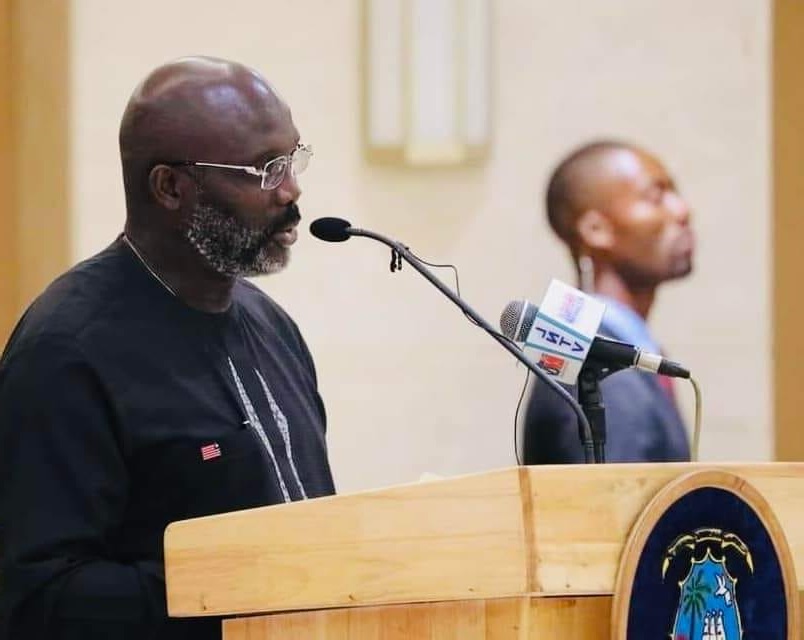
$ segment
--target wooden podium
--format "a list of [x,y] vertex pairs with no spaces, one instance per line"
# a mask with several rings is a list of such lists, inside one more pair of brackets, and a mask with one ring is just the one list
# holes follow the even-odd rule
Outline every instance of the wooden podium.
[[225,640],[259,640],[279,638],[354,639],[457,639],[609,638],[612,595],[621,552],[631,527],[648,502],[669,482],[696,469],[723,469],[739,475],[755,487],[770,504],[790,545],[800,593],[804,588],[804,464],[703,464],[698,463],[523,467],[211,516],[171,524],[164,535],[168,608],[170,616],[222,615]]

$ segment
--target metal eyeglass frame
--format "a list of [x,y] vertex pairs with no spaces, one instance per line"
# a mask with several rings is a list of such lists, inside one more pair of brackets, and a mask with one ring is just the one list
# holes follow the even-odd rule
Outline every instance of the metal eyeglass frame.
[[[311,146],[299,143],[291,153],[278,156],[266,162],[262,169],[252,166],[194,161],[169,162],[164,164],[179,166],[193,166],[218,168],[241,171],[261,178],[261,190],[270,190],[279,186],[286,176],[287,168],[291,168],[292,175],[295,177],[305,171],[313,154],[313,150]],[[270,171],[276,171],[275,175],[270,175]]]

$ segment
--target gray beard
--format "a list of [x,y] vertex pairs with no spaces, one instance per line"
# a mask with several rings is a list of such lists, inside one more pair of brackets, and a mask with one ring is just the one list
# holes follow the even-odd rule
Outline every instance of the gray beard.
[[186,228],[185,233],[187,239],[215,271],[225,275],[247,277],[276,273],[289,264],[290,250],[274,242],[267,230],[253,230],[241,224],[232,215],[227,215],[218,208],[211,205],[197,204]]

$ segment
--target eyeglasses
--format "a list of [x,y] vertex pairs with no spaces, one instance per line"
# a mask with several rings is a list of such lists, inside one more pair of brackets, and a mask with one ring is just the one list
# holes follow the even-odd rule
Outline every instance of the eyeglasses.
[[269,161],[260,169],[253,166],[249,166],[191,161],[165,163],[170,165],[207,167],[227,169],[241,171],[261,178],[261,189],[266,190],[274,189],[281,184],[285,177],[288,167],[290,167],[291,175],[295,177],[305,171],[313,154],[312,146],[300,144],[289,154],[277,156]]

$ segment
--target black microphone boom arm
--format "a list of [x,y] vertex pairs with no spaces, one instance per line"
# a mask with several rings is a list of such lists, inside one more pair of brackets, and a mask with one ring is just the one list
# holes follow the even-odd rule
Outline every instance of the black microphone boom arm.
[[582,409],[576,400],[563,388],[553,380],[529,359],[514,343],[494,329],[477,313],[428,269],[412,254],[408,248],[400,243],[372,231],[349,226],[339,231],[350,236],[363,236],[377,241],[389,247],[415,269],[457,306],[478,326],[490,335],[539,379],[567,402],[575,413],[584,436],[583,442],[585,459],[588,464],[594,461],[594,452],[591,427]]

